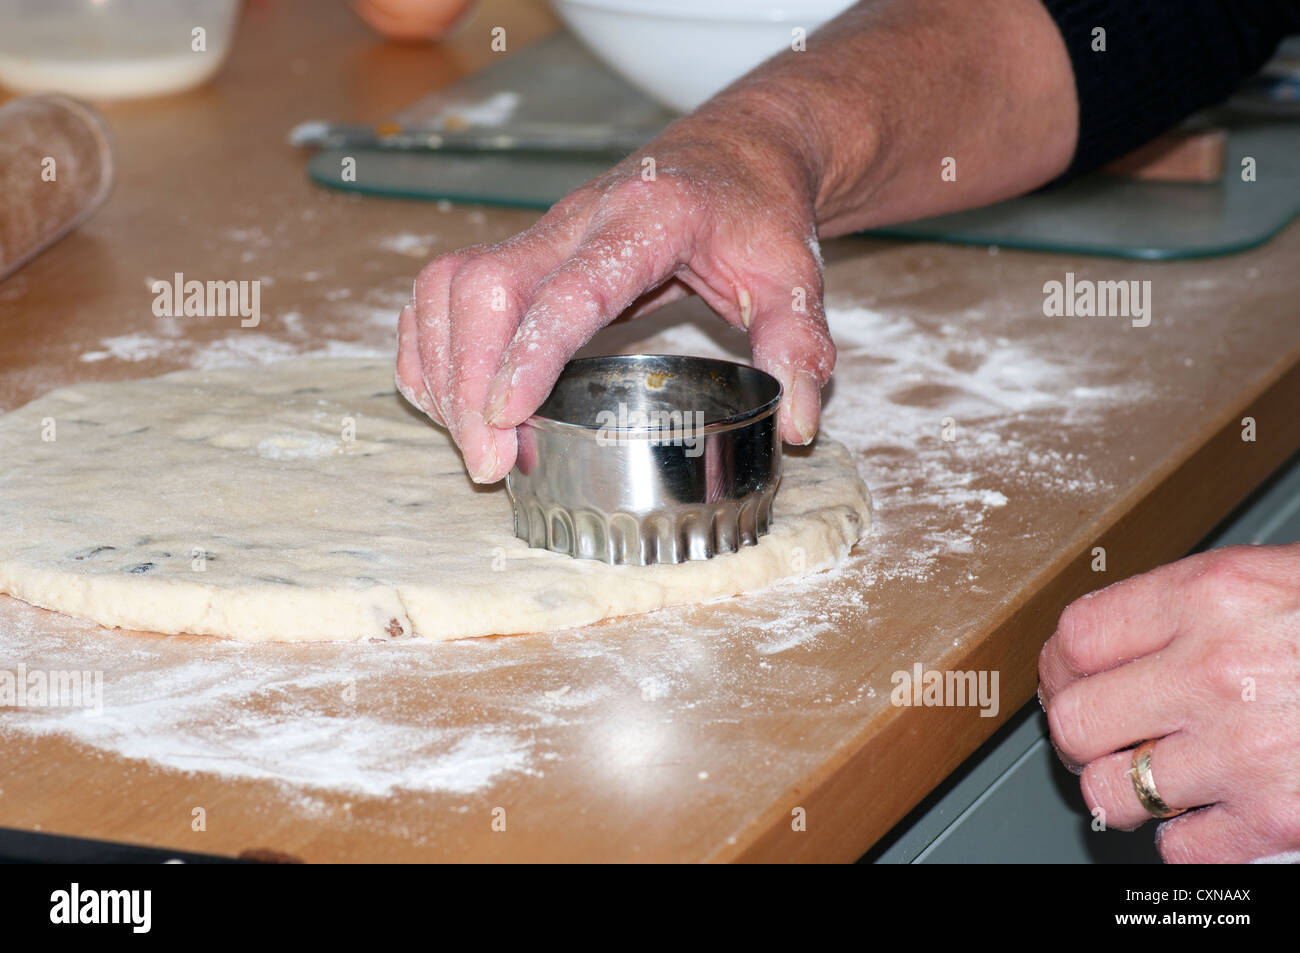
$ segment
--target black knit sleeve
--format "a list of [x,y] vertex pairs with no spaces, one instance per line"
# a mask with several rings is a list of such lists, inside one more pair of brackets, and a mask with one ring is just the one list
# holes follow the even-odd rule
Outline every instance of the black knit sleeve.
[[1191,113],[1222,101],[1265,63],[1285,35],[1300,32],[1300,0],[1042,0],[1063,35],[1072,62],[1080,108],[1079,140],[1073,160],[1062,179],[1072,178],[1127,153],[1170,128]]

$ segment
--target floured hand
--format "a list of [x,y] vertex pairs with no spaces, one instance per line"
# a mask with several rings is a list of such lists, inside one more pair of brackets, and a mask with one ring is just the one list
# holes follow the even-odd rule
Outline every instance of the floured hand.
[[597,331],[624,313],[639,315],[694,291],[727,322],[749,334],[756,365],[777,377],[785,391],[780,418],[781,435],[787,442],[805,444],[817,433],[821,389],[833,371],[835,354],[822,307],[822,267],[816,245],[812,186],[780,152],[728,134],[702,117],[681,121],[652,144],[559,202],[532,228],[499,244],[474,246],[437,258],[418,275],[414,301],[400,314],[398,384],[405,397],[451,431],[475,480],[487,484],[504,478],[516,456],[515,428],[541,405],[567,362]]

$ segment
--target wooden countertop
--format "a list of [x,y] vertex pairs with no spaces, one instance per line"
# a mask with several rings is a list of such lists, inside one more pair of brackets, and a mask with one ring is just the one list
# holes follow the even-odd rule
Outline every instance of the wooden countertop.
[[[827,243],[828,284],[841,365],[828,400],[827,428],[852,448],[877,501],[877,527],[842,571],[749,597],[561,632],[442,645],[242,646],[209,639],[108,631],[0,597],[0,667],[102,669],[106,711],[93,726],[76,714],[8,709],[0,719],[7,769],[0,783],[0,825],[228,855],[265,847],[310,860],[851,860],[858,857],[1034,693],[1037,653],[1063,605],[1081,593],[1180,556],[1300,445],[1299,229],[1293,227],[1261,249],[1229,258],[1162,265],[859,239]],[[213,85],[182,97],[105,108],[119,144],[117,191],[92,221],[0,286],[0,408],[11,409],[53,387],[79,381],[146,377],[187,366],[391,347],[393,317],[421,263],[440,251],[508,236],[536,219],[533,213],[360,198],[311,186],[284,133],[301,118],[379,118],[491,60],[487,31],[504,23],[514,50],[556,26],[540,2],[487,2],[448,42],[428,48],[382,45],[339,3],[249,2],[231,63]],[[261,327],[154,318],[149,279],[172,276],[263,279]],[[1146,329],[1117,318],[1044,318],[1042,283],[1077,278],[1151,280],[1155,317]],[[923,668],[998,671],[999,711],[891,705],[892,672]],[[694,302],[610,330],[597,350],[647,346],[743,353]],[[1257,440],[1242,441],[1242,417],[1255,418]],[[1096,546],[1107,550],[1107,572],[1091,570]]]

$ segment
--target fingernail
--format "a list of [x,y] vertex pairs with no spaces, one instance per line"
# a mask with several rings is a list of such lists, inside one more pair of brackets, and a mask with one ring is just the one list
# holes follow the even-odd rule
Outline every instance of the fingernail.
[[738,289],[738,302],[742,324],[747,329],[749,328],[752,316],[752,300],[748,290],[742,287]]
[[509,387],[502,382],[501,375],[497,375],[489,389],[484,418],[488,423],[496,425],[498,417],[503,413],[509,394]]
[[796,373],[792,386],[790,400],[790,409],[791,419],[804,444],[810,443],[816,435],[820,408],[820,381],[812,374],[804,369]]
[[477,448],[478,465],[470,470],[471,479],[478,483],[489,483],[494,481],[493,475],[498,465],[495,437],[479,413],[472,411],[465,411],[458,420],[459,439],[463,453],[469,447]]

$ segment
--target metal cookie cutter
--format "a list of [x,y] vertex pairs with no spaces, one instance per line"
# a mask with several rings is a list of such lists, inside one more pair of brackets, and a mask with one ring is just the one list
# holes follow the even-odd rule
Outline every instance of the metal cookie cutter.
[[766,373],[741,364],[688,356],[635,355],[586,358],[569,363],[543,406],[519,428],[518,462],[507,478],[517,536],[533,547],[614,564],[647,565],[708,558],[756,543],[767,532],[781,468],[781,449],[776,414],[782,394],[779,382]]

